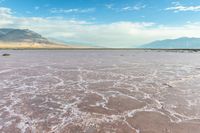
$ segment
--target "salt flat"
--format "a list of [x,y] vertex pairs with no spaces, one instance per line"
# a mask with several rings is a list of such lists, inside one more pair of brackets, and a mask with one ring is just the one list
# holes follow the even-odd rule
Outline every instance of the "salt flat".
[[0,54],[7,53],[12,55],[8,57],[0,56],[0,132],[9,133],[72,133],[94,133],[98,132],[102,133],[106,132],[115,133],[200,133],[200,53],[180,52],[122,50],[56,50],[18,50],[16,51],[0,51]]

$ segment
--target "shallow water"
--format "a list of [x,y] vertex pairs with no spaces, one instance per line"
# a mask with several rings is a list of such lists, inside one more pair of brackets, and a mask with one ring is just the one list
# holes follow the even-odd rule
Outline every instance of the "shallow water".
[[0,51],[0,54],[9,53],[12,55],[8,57],[0,56],[0,132],[11,133],[27,133],[31,132],[36,133],[44,132],[59,133],[77,133],[81,132],[92,133],[100,132],[123,133],[200,133],[200,53],[178,52],[152,51],[120,50],[111,51],[95,50],[89,50],[81,51],[77,50],[49,51],[48,50],[28,51],[19,50],[17,51]]

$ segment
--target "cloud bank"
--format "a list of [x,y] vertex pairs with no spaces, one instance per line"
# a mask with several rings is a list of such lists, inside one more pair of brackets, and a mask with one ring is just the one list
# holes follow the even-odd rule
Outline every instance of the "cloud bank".
[[118,12],[125,12],[130,11],[128,12],[134,11],[138,11],[143,9],[146,8],[146,5],[142,4],[138,4],[131,6],[130,5],[126,6],[118,7],[114,6],[114,4],[106,4],[105,7],[110,10],[112,10]]
[[41,34],[46,37],[53,38],[60,40],[79,42],[82,42],[99,46],[106,47],[136,47],[142,44],[148,43],[152,41],[170,38],[176,38],[185,36],[190,37],[200,37],[200,23],[187,23],[184,25],[175,27],[165,26],[158,25],[151,22],[117,22],[106,24],[97,24],[79,20],[70,20],[60,17],[48,17],[44,18],[40,17],[16,17],[11,9],[3,7],[0,7],[0,19],[1,17],[0,26],[2,28],[17,28],[30,29],[35,31]]
[[194,12],[200,11],[200,6],[183,6],[179,5],[181,6],[177,6],[166,8],[166,10],[172,10],[176,12],[185,11],[196,11]]
[[199,12],[200,10],[200,5],[186,6],[183,5],[179,2],[172,2],[172,5],[174,5],[165,9],[166,10],[170,10],[176,12],[184,12],[188,11],[195,12]]
[[69,13],[88,13],[96,11],[95,10],[95,8],[90,8],[82,9],[76,8],[68,9],[64,9],[58,8],[60,9],[56,8],[53,8],[49,11],[52,13],[58,14]]

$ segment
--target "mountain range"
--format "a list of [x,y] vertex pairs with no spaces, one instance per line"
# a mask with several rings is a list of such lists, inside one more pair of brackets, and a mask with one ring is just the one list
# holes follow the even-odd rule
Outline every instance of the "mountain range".
[[26,29],[0,29],[0,41],[7,42],[28,42],[43,43],[49,43],[49,41],[45,38],[43,37],[39,34],[30,30]]
[[[0,48],[93,48],[89,45],[81,45],[75,44],[71,42],[70,43],[55,41],[50,40],[35,32],[28,29],[20,29],[4,28],[0,29]],[[143,48],[162,49],[200,49],[200,38],[193,38],[184,37],[180,38],[174,39],[169,39],[156,41],[146,44],[140,46],[139,48]],[[99,48],[101,47],[97,47],[95,48]]]
[[149,48],[164,49],[199,49],[200,47],[200,38],[193,38],[184,37],[180,38],[174,39],[169,39],[156,41],[140,46],[140,48]]
[[15,29],[7,28],[3,28],[1,29],[0,30],[0,48],[73,48],[71,47],[73,46],[64,44],[51,41],[48,40],[48,39],[37,33],[28,29]]

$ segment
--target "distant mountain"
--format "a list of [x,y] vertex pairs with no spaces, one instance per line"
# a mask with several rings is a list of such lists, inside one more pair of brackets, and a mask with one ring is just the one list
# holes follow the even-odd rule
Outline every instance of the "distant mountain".
[[151,43],[147,44],[141,46],[140,48],[156,48],[171,49],[179,49],[177,48],[184,49],[195,49],[200,48],[200,38],[194,38],[182,37],[184,38],[172,39],[168,39],[159,41],[155,41]]
[[50,40],[51,42],[51,40],[55,42],[55,41],[58,42],[62,43],[63,44],[68,44],[72,45],[76,47],[80,47],[81,49],[81,47],[88,48],[102,48],[102,46],[95,45],[90,43],[90,42],[77,41],[71,40],[60,39],[54,38],[47,38]]
[[35,32],[28,29],[20,29],[2,28],[4,29],[0,29],[0,48],[74,48],[73,46],[62,44],[64,43],[58,43],[51,41],[50,42],[47,38],[41,37],[43,36]]
[[26,29],[0,29],[0,41],[7,42],[28,42],[43,43],[49,43],[48,39],[47,39],[43,37],[39,34],[30,30]]

